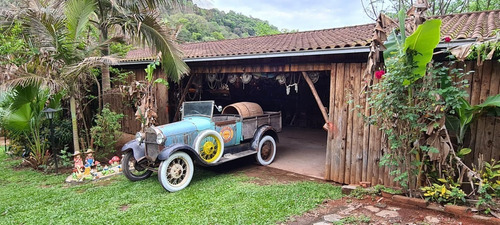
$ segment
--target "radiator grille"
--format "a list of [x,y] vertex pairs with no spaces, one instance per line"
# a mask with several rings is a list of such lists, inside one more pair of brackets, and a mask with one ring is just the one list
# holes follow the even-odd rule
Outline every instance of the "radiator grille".
[[156,133],[152,133],[148,132],[146,133],[146,137],[145,139],[146,143],[156,143]]

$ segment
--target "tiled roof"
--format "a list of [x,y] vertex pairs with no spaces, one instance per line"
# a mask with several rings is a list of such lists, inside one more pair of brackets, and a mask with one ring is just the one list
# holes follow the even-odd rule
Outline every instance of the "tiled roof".
[[495,10],[491,11],[475,12],[448,15],[430,18],[438,18],[442,20],[441,33],[441,37],[450,37],[453,39],[484,39],[495,36],[494,30],[500,28],[500,10]]
[[212,57],[221,56],[248,55],[268,53],[274,53],[300,51],[320,50],[338,48],[343,48],[359,46],[369,46],[373,35],[374,24],[363,25],[331,29],[282,34],[266,36],[255,37],[199,43],[191,43],[182,45],[182,49],[186,58]]
[[[344,49],[361,46],[369,46],[373,35],[375,24],[362,25],[320,30],[254,37],[207,42],[181,44],[179,47],[184,54],[184,59],[188,59],[235,56],[267,54],[293,52],[297,52],[318,51],[332,49]],[[492,11],[475,12],[432,17],[428,19],[438,18],[442,20],[441,35],[443,40],[444,37],[450,37],[454,40],[465,39],[484,39],[494,37],[494,30],[500,28],[500,10],[494,10]],[[123,61],[140,61],[153,59],[153,52],[149,49],[137,49],[129,52]]]

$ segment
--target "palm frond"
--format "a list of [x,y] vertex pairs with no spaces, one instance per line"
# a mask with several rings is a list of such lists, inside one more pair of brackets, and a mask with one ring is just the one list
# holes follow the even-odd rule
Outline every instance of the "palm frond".
[[96,2],[93,0],[71,0],[66,3],[65,14],[67,19],[66,26],[68,30],[69,38],[73,40],[78,40],[85,29],[88,25],[90,17],[94,13]]
[[185,1],[175,0],[136,0],[132,1],[128,0],[110,0],[112,7],[118,11],[122,12],[122,15],[126,15],[129,13],[124,13],[124,9],[135,14],[141,14],[146,11],[155,10],[165,11],[167,9],[176,7],[182,4]]
[[60,91],[58,90],[66,89],[67,85],[63,81],[59,80],[51,79],[50,77],[46,77],[35,74],[27,74],[27,73],[12,79],[6,81],[1,85],[0,86],[2,89],[7,90],[17,87],[24,87],[32,85],[37,84],[44,88],[48,88],[52,94],[53,93]]
[[68,67],[64,69],[63,74],[65,77],[69,77],[69,79],[74,79],[82,74],[86,72],[91,68],[94,68],[102,66],[107,66],[117,64],[118,60],[118,59],[112,56],[104,56],[102,57],[88,57],[79,63],[69,66]]
[[61,44],[61,34],[65,34],[65,26],[64,6],[63,1],[48,1],[51,2],[55,2],[54,5],[46,5],[46,2],[38,1],[31,1],[19,17],[23,21],[24,29],[36,45],[43,47],[51,47],[58,49]]
[[181,79],[183,75],[189,73],[189,68],[184,62],[181,57],[181,53],[178,49],[168,33],[166,28],[160,24],[155,16],[149,14],[144,16],[140,22],[141,24],[138,35],[139,40],[143,45],[147,43],[152,47],[154,51],[161,54],[161,64],[163,69],[169,78],[170,77],[173,81],[177,82]]

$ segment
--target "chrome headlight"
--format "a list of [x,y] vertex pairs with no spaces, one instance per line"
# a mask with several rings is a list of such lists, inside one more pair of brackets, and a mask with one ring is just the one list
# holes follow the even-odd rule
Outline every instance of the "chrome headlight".
[[159,145],[163,144],[165,140],[165,136],[162,134],[164,133],[158,132],[156,136],[156,143]]
[[138,142],[142,142],[144,138],[143,134],[141,132],[137,132],[135,136],[135,140]]

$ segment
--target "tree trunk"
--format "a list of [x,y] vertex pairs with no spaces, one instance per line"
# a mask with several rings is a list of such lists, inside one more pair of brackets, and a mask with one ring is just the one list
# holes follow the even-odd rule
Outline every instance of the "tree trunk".
[[[111,90],[111,83],[109,67],[108,65],[103,65],[102,67],[101,65],[102,81],[102,96],[101,94],[104,106],[105,105],[111,103],[111,99],[109,95],[109,91]],[[100,38],[100,42],[103,43],[108,40],[108,31],[106,25],[102,24],[100,26],[101,35]],[[101,50],[101,56],[105,56],[109,55],[109,45],[105,44]]]
[[102,79],[102,95],[103,105],[110,104],[111,102],[110,89],[111,91],[111,84],[110,77],[109,66],[105,65],[103,65],[102,67],[101,65]]
[[73,95],[70,98],[70,108],[72,124],[73,140],[74,147],[74,151],[80,151],[79,141],[78,134],[77,120],[76,113],[76,101]]
[[111,85],[110,76],[109,66],[105,65],[103,65],[102,67],[101,65],[102,77],[102,87],[103,93],[105,93],[111,89]]

